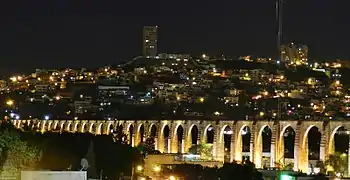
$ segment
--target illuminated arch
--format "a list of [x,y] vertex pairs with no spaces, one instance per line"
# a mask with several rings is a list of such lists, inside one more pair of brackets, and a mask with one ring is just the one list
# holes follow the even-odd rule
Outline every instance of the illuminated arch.
[[52,128],[52,122],[51,120],[48,124],[48,130],[49,132]]
[[104,128],[103,124],[105,123],[99,123],[98,126],[97,131],[95,133],[100,135],[101,134],[103,133],[103,128]]
[[[198,137],[198,136],[200,133],[198,126],[196,124],[192,124],[189,128],[187,134],[187,144],[188,146],[192,146],[192,142],[193,144],[192,139],[192,135],[193,137],[192,132],[193,128],[196,127],[197,131],[197,139]],[[198,143],[197,141],[196,144]]]
[[228,127],[229,127],[231,131],[233,129],[228,125],[224,125],[221,129],[220,131],[220,135],[219,142],[223,142],[224,134],[225,129]]
[[[235,160],[239,162],[243,161],[242,160],[242,152],[243,142],[242,138],[243,134],[242,133],[243,129],[247,127],[247,128],[251,129],[249,125],[242,125],[241,128],[240,128],[238,133],[235,134],[237,134],[236,141],[237,139],[235,146]],[[250,151],[252,151],[251,148]]]
[[204,129],[203,136],[203,140],[202,138],[203,142],[207,143],[208,140],[207,133],[209,127],[212,127],[214,131],[214,135],[216,130],[212,124],[208,124]]
[[336,129],[335,127],[331,133],[329,141],[328,152],[328,154],[334,154],[335,150],[335,135],[339,129],[343,127],[344,129],[345,127],[341,125],[340,125],[336,127]]
[[156,123],[153,123],[149,126],[148,135],[150,138],[152,135],[152,128],[155,127],[155,132],[154,139],[157,135],[157,133],[158,129],[156,125],[154,124]]
[[110,121],[107,125],[106,129],[106,133],[104,134],[108,134],[106,135],[110,134],[111,127],[114,129],[114,126],[112,126],[114,124],[111,122]]
[[89,133],[94,134],[96,133],[97,129],[95,123],[91,123],[89,129]]

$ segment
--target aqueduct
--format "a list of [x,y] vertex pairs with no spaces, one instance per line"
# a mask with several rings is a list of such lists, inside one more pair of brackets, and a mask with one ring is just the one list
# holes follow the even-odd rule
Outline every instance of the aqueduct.
[[[270,156],[269,163],[270,167],[275,167],[277,163],[284,163],[285,146],[284,142],[286,129],[291,129],[295,132],[294,145],[294,170],[308,171],[309,162],[308,137],[310,129],[317,128],[321,135],[319,146],[319,160],[324,161],[330,154],[334,153],[335,149],[334,136],[339,128],[350,129],[350,121],[317,121],[303,120],[273,121],[261,120],[257,121],[241,120],[117,120],[113,121],[105,120],[13,120],[13,124],[18,128],[24,127],[25,124],[34,127],[43,132],[48,131],[89,132],[97,135],[110,133],[120,125],[126,135],[127,133],[128,141],[132,146],[136,146],[146,140],[146,138],[154,138],[155,142],[155,148],[163,153],[185,153],[193,145],[203,142],[212,144],[212,151],[214,160],[224,161],[227,156],[229,161],[242,161],[244,154],[248,154],[250,160],[255,163],[257,168],[261,168],[263,159],[263,137],[262,133],[267,127],[271,130],[269,150],[270,148]],[[246,129],[250,129],[249,147],[249,151],[244,152],[243,142]],[[350,149],[347,154],[350,161]],[[231,138],[225,138],[228,134]]]

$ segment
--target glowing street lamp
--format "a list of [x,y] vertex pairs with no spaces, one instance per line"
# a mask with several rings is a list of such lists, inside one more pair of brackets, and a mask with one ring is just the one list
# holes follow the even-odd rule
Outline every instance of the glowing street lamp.
[[161,171],[161,167],[158,165],[156,166],[154,166],[153,171],[156,172],[160,172]]
[[14,101],[13,100],[9,100],[5,103],[9,106],[13,106],[14,105]]
[[139,172],[143,170],[143,167],[140,165],[139,164],[136,168],[137,171]]

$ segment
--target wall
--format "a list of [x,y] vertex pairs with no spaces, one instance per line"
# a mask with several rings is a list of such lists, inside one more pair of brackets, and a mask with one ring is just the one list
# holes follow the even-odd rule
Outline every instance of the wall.
[[22,171],[21,174],[21,180],[87,180],[87,175],[86,171]]

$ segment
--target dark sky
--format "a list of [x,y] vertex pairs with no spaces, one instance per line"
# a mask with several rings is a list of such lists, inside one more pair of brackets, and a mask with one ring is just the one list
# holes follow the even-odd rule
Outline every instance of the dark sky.
[[[0,74],[44,67],[96,67],[128,59],[141,53],[142,25],[159,25],[159,52],[183,52],[193,54],[198,54],[204,52],[217,55],[224,53],[234,57],[242,55],[271,56],[276,57],[276,37],[275,0],[213,0],[209,1],[205,0],[172,0],[155,1],[149,0],[82,0],[78,1],[70,0],[28,0],[18,1],[0,1]],[[286,0],[284,15],[284,42],[293,41],[309,45],[310,60],[323,60],[339,58],[350,59],[350,16],[348,9],[350,3],[346,0]]]

